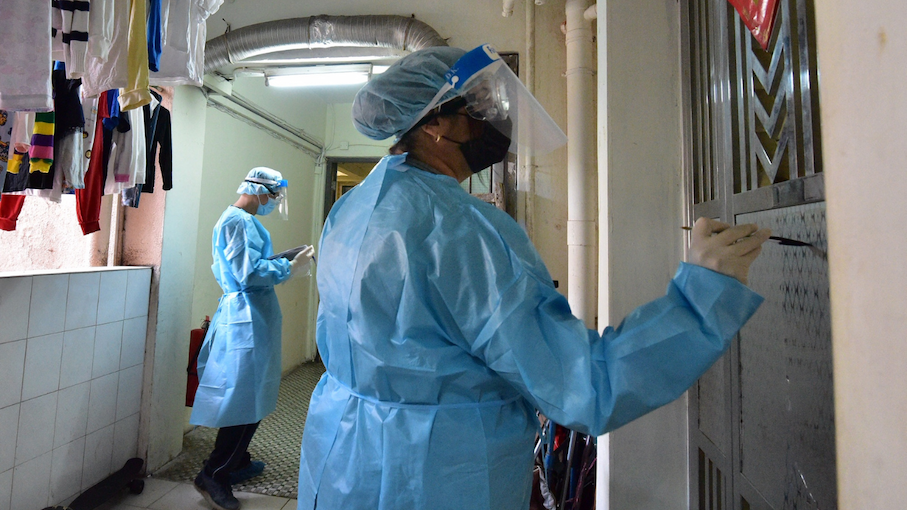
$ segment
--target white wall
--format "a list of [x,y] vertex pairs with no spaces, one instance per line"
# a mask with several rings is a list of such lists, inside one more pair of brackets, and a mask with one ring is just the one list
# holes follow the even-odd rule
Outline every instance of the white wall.
[[174,91],[172,119],[174,188],[166,193],[160,275],[159,298],[154,349],[147,364],[152,370],[151,385],[144,390],[145,399],[140,450],[147,453],[147,467],[151,472],[176,456],[182,449],[184,402],[189,331],[198,325],[192,315],[192,290],[195,282],[196,256],[198,237],[208,235],[199,228],[199,199],[202,195],[202,164],[205,137],[206,101],[200,90],[193,87],[177,87]]
[[32,510],[65,502],[112,473],[137,454],[151,268],[103,268],[70,273],[42,272],[19,276],[9,273],[0,276],[0,443],[0,509]]
[[904,479],[907,472],[907,347],[904,342],[907,319],[904,290],[907,286],[907,266],[903,259],[907,241],[902,223],[907,214],[907,180],[904,175],[907,147],[903,141],[907,128],[907,97],[903,85],[904,69],[907,65],[907,35],[901,27],[907,16],[907,4],[898,1],[862,2],[851,0],[828,0],[816,9],[824,165],[827,205],[834,366],[835,408],[839,509],[888,510],[903,508],[907,495]]
[[393,139],[378,141],[372,140],[359,133],[353,125],[351,113],[352,103],[336,103],[328,105],[327,109],[326,130],[326,156],[337,158],[369,158],[373,157],[380,158],[387,154],[388,148],[392,145]]
[[[598,3],[599,81],[599,141],[600,231],[600,315],[614,325],[637,306],[663,295],[682,255],[682,145],[681,141],[679,19],[678,3],[655,0],[612,0]],[[600,478],[604,490],[598,506],[604,509],[684,509],[688,506],[686,401],[685,397],[611,433],[609,439],[601,438],[600,460],[610,460],[610,481]]]

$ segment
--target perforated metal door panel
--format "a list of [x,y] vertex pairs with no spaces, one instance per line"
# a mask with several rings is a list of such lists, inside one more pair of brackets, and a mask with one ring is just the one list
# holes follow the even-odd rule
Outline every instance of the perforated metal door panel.
[[[739,354],[739,471],[773,509],[836,509],[835,462],[835,435],[827,260],[807,248],[778,245],[770,242],[765,245],[762,253],[750,270],[750,287],[767,299],[740,333]],[[825,234],[825,203],[821,202],[787,208],[737,215],[737,223],[753,223],[772,228],[775,235],[811,242],[823,250],[827,249]]]

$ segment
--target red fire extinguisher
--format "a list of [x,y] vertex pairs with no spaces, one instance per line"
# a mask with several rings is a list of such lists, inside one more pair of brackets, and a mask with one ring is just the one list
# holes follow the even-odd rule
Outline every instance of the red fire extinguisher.
[[189,354],[187,370],[187,375],[186,400],[185,404],[188,408],[193,406],[196,393],[199,383],[197,368],[197,363],[199,354],[210,323],[210,319],[207,315],[200,328],[191,330],[190,335]]

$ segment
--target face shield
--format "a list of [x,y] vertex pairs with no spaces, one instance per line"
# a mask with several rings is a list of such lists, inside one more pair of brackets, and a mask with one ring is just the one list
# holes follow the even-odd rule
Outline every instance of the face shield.
[[468,52],[455,63],[445,76],[446,83],[418,118],[422,118],[438,105],[439,100],[453,88],[466,102],[466,109],[470,116],[488,122],[501,132],[511,137],[509,152],[516,153],[519,148],[531,156],[548,153],[566,144],[568,138],[491,46],[484,45]]
[[244,182],[262,185],[268,192],[269,200],[275,200],[278,204],[276,208],[282,220],[288,220],[288,207],[287,192],[288,180],[274,180],[252,177],[244,179]]

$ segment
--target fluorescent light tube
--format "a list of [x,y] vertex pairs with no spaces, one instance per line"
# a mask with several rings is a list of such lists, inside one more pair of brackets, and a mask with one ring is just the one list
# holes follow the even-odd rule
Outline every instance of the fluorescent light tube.
[[266,76],[266,82],[268,86],[281,87],[331,86],[362,84],[367,83],[369,76],[368,72],[356,71],[345,71],[343,72],[293,74]]

